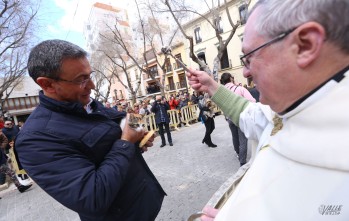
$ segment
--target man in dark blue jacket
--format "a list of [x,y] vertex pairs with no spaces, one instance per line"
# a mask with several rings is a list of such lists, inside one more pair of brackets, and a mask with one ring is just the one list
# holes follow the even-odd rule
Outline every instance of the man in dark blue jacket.
[[155,101],[152,105],[151,111],[155,114],[155,120],[157,125],[159,129],[159,133],[162,141],[162,143],[159,147],[164,147],[166,144],[166,142],[164,134],[164,127],[167,134],[168,141],[171,147],[172,145],[173,147],[172,139],[169,126],[169,121],[170,123],[169,117],[167,112],[170,108],[168,103],[164,97],[163,99],[161,95],[157,95]]
[[82,221],[136,221],[140,220],[154,221],[160,209],[165,193],[147,165],[141,154],[148,147],[152,146],[153,136],[141,150],[137,144],[144,136],[144,131],[133,130],[127,123],[122,131],[119,125],[120,121],[127,114],[118,112],[111,108],[106,108],[100,103],[90,98],[91,91],[95,86],[91,79],[92,70],[86,56],[86,52],[76,45],[60,40],[49,40],[41,43],[33,48],[28,58],[28,70],[31,77],[44,90],[39,93],[40,104],[30,116],[16,139],[16,146],[21,164],[35,182],[46,192],[62,204],[78,213]]

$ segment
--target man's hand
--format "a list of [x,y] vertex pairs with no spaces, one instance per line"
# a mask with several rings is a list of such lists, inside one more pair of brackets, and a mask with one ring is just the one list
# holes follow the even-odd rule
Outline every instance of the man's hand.
[[[155,133],[153,133],[144,145],[141,147],[142,151],[144,151],[144,152],[148,150],[148,146],[149,147],[153,146],[153,142],[155,138]],[[150,133],[148,130],[146,133],[145,131],[145,136],[143,137],[147,136],[148,133]]]
[[200,217],[201,221],[213,221],[217,214],[218,214],[219,210],[212,207],[206,206],[205,206],[202,212],[205,214]]
[[198,91],[207,92],[211,97],[218,89],[219,85],[210,75],[203,71],[201,71],[190,69],[190,72],[187,72],[187,76],[189,81],[189,83],[194,90]]
[[137,130],[130,127],[128,122],[129,120],[129,114],[128,114],[126,119],[125,126],[124,126],[122,134],[121,139],[124,140],[128,141],[132,143],[135,143],[139,141],[143,138],[144,134],[144,129],[137,128]]

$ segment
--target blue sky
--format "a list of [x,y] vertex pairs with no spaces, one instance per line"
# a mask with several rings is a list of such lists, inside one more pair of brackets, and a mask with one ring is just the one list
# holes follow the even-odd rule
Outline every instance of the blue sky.
[[83,35],[83,29],[84,25],[88,18],[90,11],[91,7],[95,2],[99,2],[113,5],[117,3],[115,6],[126,8],[130,0],[61,0],[41,0],[41,5],[37,16],[40,29],[38,36],[40,40],[55,39],[60,39],[69,41],[76,44],[85,49],[86,49],[86,42]]
[[83,25],[87,18],[90,10],[91,4],[91,0],[43,0],[40,7],[37,17],[40,28],[39,37],[40,41],[50,39],[61,39],[69,41],[73,43],[77,44],[83,48],[85,48],[86,43],[83,34]]

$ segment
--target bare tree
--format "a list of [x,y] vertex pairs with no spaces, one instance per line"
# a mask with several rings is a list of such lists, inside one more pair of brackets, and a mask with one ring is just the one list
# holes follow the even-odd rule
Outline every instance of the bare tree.
[[[114,28],[110,28],[110,33],[105,33],[101,34],[101,42],[103,42],[103,45],[98,51],[103,54],[104,59],[100,59],[105,62],[104,68],[108,71],[110,78],[109,82],[111,86],[111,81],[114,77],[120,82],[131,95],[132,104],[136,102],[136,94],[139,89],[141,81],[140,80],[136,82],[135,86],[128,71],[129,66],[134,64],[139,65],[137,57],[132,54],[132,49],[130,43],[130,36],[124,33],[116,26]],[[141,72],[139,72],[139,77],[136,79],[140,79]],[[125,81],[122,80],[125,79]]]
[[[140,88],[141,80],[137,81],[135,85],[129,73],[129,66],[136,66],[139,71],[139,77],[136,79],[141,79],[141,73],[146,73],[151,79],[155,81],[164,96],[164,90],[166,67],[166,54],[164,61],[160,60],[159,59],[158,55],[167,40],[167,45],[171,44],[172,41],[178,30],[175,30],[169,34],[164,34],[169,27],[161,24],[152,9],[150,2],[140,3],[136,0],[134,2],[137,9],[138,21],[134,29],[132,34],[138,36],[138,39],[141,39],[142,43],[132,41],[131,33],[128,34],[122,31],[119,26],[109,27],[110,33],[102,33],[103,43],[104,47],[100,48],[101,53],[102,52],[109,62],[109,66],[113,68],[108,70],[116,77],[132,96],[131,99],[134,103],[136,99],[137,92]],[[162,70],[163,75],[161,82],[157,79],[155,74],[149,69],[149,54],[154,55],[150,57],[155,59],[156,63]],[[145,6],[141,10],[140,6]],[[121,80],[125,78],[125,82]],[[145,13],[148,16],[144,16]]]
[[[156,13],[155,9],[158,2],[151,2],[148,0],[145,4],[147,9],[150,15],[148,22],[147,28],[143,29],[148,33],[145,35],[147,38],[150,46],[150,50],[156,55],[160,52],[162,48],[170,46],[174,42],[178,32],[178,28],[171,30],[170,28],[170,24],[166,24],[159,22],[162,21],[161,16],[165,16],[162,14]],[[164,53],[163,56],[164,60],[159,60],[159,56],[155,56],[156,64],[161,68],[162,72],[161,83],[157,86],[160,86],[162,96],[165,95],[165,87],[164,89],[165,81],[165,75],[167,71],[169,58],[168,54]]]
[[25,55],[28,55],[28,48],[30,44],[30,39],[32,35],[31,30],[33,26],[35,16],[36,16],[38,9],[28,1],[8,0],[1,0],[0,5],[0,80],[0,107],[2,108],[4,103],[8,98],[14,89],[21,81],[26,72],[26,63],[27,59]]
[[[202,0],[201,3],[207,7],[206,13],[202,13],[195,9],[186,5],[184,0],[164,0],[164,3],[174,19],[182,33],[185,38],[189,41],[190,57],[195,63],[199,64],[200,67],[208,73],[213,76],[216,81],[218,81],[218,72],[220,61],[226,48],[230,41],[233,37],[238,27],[241,23],[241,21],[237,21],[235,22],[232,20],[229,8],[233,3],[239,0],[224,0],[222,5],[220,0],[212,1],[210,5],[206,0]],[[217,39],[219,44],[218,49],[218,53],[214,59],[212,72],[209,68],[205,62],[197,57],[194,52],[194,45],[193,36],[192,36],[185,32],[184,28],[178,15],[182,15],[184,12],[192,14],[203,19],[208,22],[215,32],[215,36]],[[224,11],[227,15],[231,30],[228,36],[225,38],[222,37],[221,29],[219,21],[219,15],[220,11]],[[251,0],[242,0],[246,5],[250,4]]]
[[110,94],[110,90],[111,88],[112,82],[117,72],[116,68],[107,60],[108,58],[105,54],[108,49],[109,45],[106,45],[102,38],[101,40],[96,47],[100,49],[91,54],[90,62],[92,67],[95,72],[93,78],[93,79],[95,83],[94,95],[95,99],[99,100],[102,102],[107,102]]

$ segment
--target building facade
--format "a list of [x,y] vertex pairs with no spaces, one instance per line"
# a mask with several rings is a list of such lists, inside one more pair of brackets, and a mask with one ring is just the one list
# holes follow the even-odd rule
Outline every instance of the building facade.
[[[98,59],[98,62],[93,59],[90,60],[93,67],[96,63],[103,64],[104,68],[100,68],[103,75],[108,76],[112,74],[110,70],[114,69],[112,68],[112,62],[105,57],[101,56],[93,56],[96,54],[101,52],[99,51],[103,46],[105,38],[103,36],[111,37],[112,33],[112,30],[116,28],[120,31],[121,35],[130,36],[130,27],[128,19],[128,15],[127,10],[115,6],[102,3],[96,2],[91,8],[87,23],[85,24],[84,31],[84,35],[86,39],[87,45],[87,50],[92,58]],[[116,99],[124,99],[127,94],[125,88],[118,79],[114,78],[112,82],[109,94],[108,101],[111,102]],[[98,90],[103,94],[108,88],[108,82],[105,82]],[[123,76],[121,73],[120,77],[121,81],[125,81]]]
[[19,121],[25,121],[33,110],[39,105],[39,99],[38,95],[41,88],[34,82],[32,78],[28,76],[24,76],[22,81],[14,88],[10,95],[8,99],[4,100],[3,104],[0,106],[1,110],[0,109],[0,114],[6,118],[10,118],[14,120],[16,125]]
[[[231,18],[234,22],[241,21],[241,25],[237,29],[233,37],[228,44],[226,49],[223,53],[223,57],[220,61],[218,72],[220,76],[224,72],[228,72],[235,76],[236,82],[239,83],[246,84],[248,80],[243,77],[242,72],[243,67],[240,59],[243,33],[248,9],[248,6],[245,1],[237,0],[229,0],[227,3]],[[216,36],[214,28],[202,17],[199,17],[190,21],[184,25],[184,29],[187,34],[194,37],[194,52],[197,57],[205,62],[212,71],[214,60],[218,53],[219,42]],[[209,12],[203,15],[207,18],[216,23],[219,28],[219,32],[221,35],[224,42],[227,39],[232,30],[228,16],[225,10],[225,4],[218,9],[219,14],[215,19],[211,18]],[[188,65],[192,67],[200,67],[190,59],[188,59]],[[189,54],[190,50],[188,41],[186,43],[185,48],[186,54]]]

